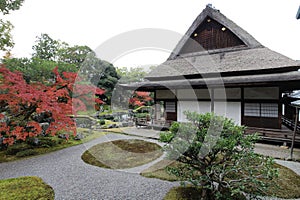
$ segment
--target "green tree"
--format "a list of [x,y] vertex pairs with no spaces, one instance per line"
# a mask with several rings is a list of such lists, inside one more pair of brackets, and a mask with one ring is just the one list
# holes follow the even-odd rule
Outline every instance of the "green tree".
[[112,95],[112,93],[120,77],[119,76],[116,71],[116,68],[110,63],[106,61],[102,60],[99,59],[95,57],[93,61],[92,69],[89,74],[91,83],[100,88],[101,88],[105,89],[106,93],[104,94],[107,96],[108,100],[107,104],[110,104],[110,100]]
[[[7,21],[0,19],[0,50],[3,51],[9,51],[14,45],[13,38],[12,40],[11,30],[13,29],[13,25],[8,21]],[[24,1],[25,0],[0,0],[0,10],[3,15],[5,15],[10,13],[10,11],[17,10],[18,10]]]
[[0,50],[3,51],[9,51],[14,45],[14,43],[11,34],[11,30],[13,29],[13,25],[8,21],[3,21],[5,20],[0,19]]
[[25,0],[0,0],[0,10],[5,16],[5,14],[9,14],[10,12],[11,11],[18,10],[22,5],[24,1]]
[[277,169],[273,168],[273,159],[256,154],[253,151],[255,141],[259,138],[255,135],[244,135],[244,127],[235,125],[232,121],[226,118],[209,113],[205,114],[199,114],[195,112],[185,112],[186,117],[189,122],[176,124],[178,130],[171,142],[166,148],[169,159],[175,159],[184,164],[179,167],[172,167],[168,168],[169,172],[178,176],[185,180],[187,180],[194,185],[202,187],[202,192],[201,199],[227,199],[240,198],[245,192],[254,196],[259,195],[264,195],[264,192],[268,186],[267,181],[274,178],[278,175]]
[[144,68],[140,67],[133,68],[121,67],[122,68],[117,68],[117,72],[121,78],[120,81],[120,83],[126,83],[139,82],[143,81],[147,73]]
[[73,64],[66,63],[53,61],[49,60],[45,60],[38,58],[31,58],[33,59],[25,58],[6,58],[8,59],[3,59],[2,62],[8,69],[14,72],[17,71],[22,72],[23,76],[27,83],[34,82],[40,82],[44,84],[50,84],[55,80],[55,76],[53,72],[53,69],[57,66],[59,66],[59,71],[60,73],[65,72],[77,72],[77,66]]
[[36,43],[32,48],[34,51],[32,55],[34,57],[46,60],[50,60],[54,61],[57,60],[58,51],[61,44],[58,40],[54,40],[47,34],[44,33],[37,37]]
[[86,58],[89,53],[93,53],[93,51],[90,47],[86,46],[81,46],[77,45],[73,46],[65,45],[64,47],[59,49],[58,52],[58,61],[64,62],[66,63],[75,64],[79,66],[84,62]]

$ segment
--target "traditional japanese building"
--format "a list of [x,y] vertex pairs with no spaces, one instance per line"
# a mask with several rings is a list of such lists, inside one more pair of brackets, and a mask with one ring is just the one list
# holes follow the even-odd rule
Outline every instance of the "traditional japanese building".
[[137,89],[143,91],[151,91],[155,93],[156,109],[156,114],[154,122],[161,120],[160,109],[164,111],[163,117],[167,122],[172,121],[185,121],[184,110],[196,111],[201,113],[212,112],[232,118],[237,124],[260,128],[282,129],[282,97],[284,92],[289,92],[300,88],[300,63],[269,49],[261,44],[247,32],[223,15],[220,11],[215,9],[208,5],[195,20],[175,48],[167,60],[152,71],[146,77],[147,81],[133,84],[123,85],[124,88],[131,89]]

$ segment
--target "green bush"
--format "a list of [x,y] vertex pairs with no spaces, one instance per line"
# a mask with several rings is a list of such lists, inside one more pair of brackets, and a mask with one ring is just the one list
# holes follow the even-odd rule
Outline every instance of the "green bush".
[[39,138],[39,146],[44,147],[48,147],[46,148],[50,147],[53,147],[57,145],[58,143],[58,142],[50,137],[43,137]]
[[33,149],[26,149],[28,150],[21,151],[16,154],[16,157],[24,157],[33,155],[37,155],[37,152]]
[[173,122],[172,123],[169,129],[171,133],[172,132],[174,135],[178,132],[180,124],[180,123],[175,121]]
[[147,113],[136,113],[135,116],[137,118],[148,118],[146,117],[150,115]]
[[176,135],[171,132],[166,131],[162,131],[161,133],[160,131],[159,137],[159,141],[167,143],[170,143],[173,138],[174,138],[174,136]]
[[100,120],[99,123],[101,125],[105,125],[105,120]]
[[16,143],[16,144],[8,146],[8,147],[5,153],[8,155],[15,155],[19,152],[27,150],[31,148],[31,146],[25,143]]
[[189,122],[185,123],[178,123],[178,127],[174,127],[177,131],[176,135],[173,139],[170,144],[165,147],[168,159],[177,160],[183,164],[178,167],[169,167],[168,172],[181,178],[181,180],[188,180],[191,184],[202,187],[201,199],[231,199],[231,197],[247,193],[253,196],[263,196],[269,185],[267,183],[268,181],[278,177],[278,170],[274,168],[274,163],[273,159],[260,155],[254,153],[254,145],[259,136],[255,135],[244,135],[245,127],[235,125],[234,122],[226,118],[209,113],[205,114],[199,114],[195,112],[184,112]]

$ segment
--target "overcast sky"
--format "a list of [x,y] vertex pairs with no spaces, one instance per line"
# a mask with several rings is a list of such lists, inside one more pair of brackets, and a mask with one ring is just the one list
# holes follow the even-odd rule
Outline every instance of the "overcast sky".
[[[26,0],[20,10],[12,12],[9,16],[4,17],[10,20],[15,27],[13,31],[14,40],[16,44],[12,52],[14,57],[29,57],[32,52],[32,46],[38,34],[45,33],[49,34],[52,38],[67,42],[71,45],[86,45],[94,49],[114,36],[124,32],[142,28],[159,28],[173,31],[184,34],[197,16],[198,16],[209,2],[223,14],[252,35],[265,46],[271,49],[287,56],[293,59],[300,60],[300,54],[299,50],[300,40],[300,20],[296,20],[296,15],[300,2],[296,0],[207,0],[154,0],[148,1],[136,0],[35,0]],[[150,64],[159,64],[167,59],[168,53],[157,50],[140,50],[122,57],[114,63],[117,66],[134,66]]]

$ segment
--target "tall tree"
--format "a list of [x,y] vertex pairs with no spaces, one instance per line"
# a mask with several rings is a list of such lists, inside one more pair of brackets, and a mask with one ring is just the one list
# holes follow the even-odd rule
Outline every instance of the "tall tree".
[[59,49],[58,52],[58,60],[62,62],[73,64],[75,64],[79,67],[84,62],[86,58],[89,53],[93,53],[93,51],[90,47],[86,46],[81,46],[77,45],[73,46],[65,45],[65,47]]
[[110,104],[110,99],[112,95],[112,93],[120,77],[119,76],[116,71],[116,68],[110,63],[106,61],[100,59],[96,57],[97,56],[93,53],[92,53],[87,56],[86,60],[82,64],[80,70],[80,75],[97,87],[105,89],[107,98],[107,102],[106,103]]
[[120,67],[122,68],[117,68],[117,72],[121,78],[120,81],[120,83],[126,83],[139,82],[143,81],[147,73],[145,69],[141,67],[131,68],[130,69],[126,67]]
[[5,20],[0,19],[0,50],[3,51],[9,51],[14,45],[14,43],[11,34],[11,30],[13,29],[13,25],[8,21],[3,21]]
[[37,37],[36,43],[32,48],[34,51],[32,55],[34,57],[46,60],[50,60],[52,61],[57,60],[58,50],[59,50],[60,42],[57,40],[52,39],[48,34],[46,34],[44,33]]
[[22,72],[23,76],[27,83],[34,82],[40,82],[44,84],[50,84],[55,80],[55,76],[53,72],[53,70],[56,66],[60,66],[59,69],[60,73],[63,72],[76,72],[77,70],[77,66],[73,64],[66,63],[53,61],[45,60],[38,58],[7,58],[2,60],[2,62],[6,67],[7,68],[12,71],[18,71]]
[[56,76],[55,83],[49,86],[39,83],[27,84],[23,78],[22,73],[18,72],[12,72],[0,65],[0,92],[0,138],[4,143],[11,144],[18,140],[24,140],[28,137],[34,137],[42,133],[42,128],[37,118],[41,115],[45,116],[49,125],[45,133],[55,135],[60,130],[72,131],[76,134],[76,130],[74,122],[69,116],[75,111],[84,111],[90,103],[94,104],[103,104],[102,100],[95,96],[103,95],[105,91],[90,85],[75,83],[77,75],[76,73],[64,72],[62,77],[59,73],[56,67],[53,72]]
[[[13,38],[12,40],[11,30],[13,29],[13,25],[8,21],[3,21],[5,20],[0,19],[0,50],[3,51],[9,51],[14,45]],[[9,14],[11,12],[9,11],[18,10],[24,1],[25,0],[0,0],[0,10],[3,15]]]
[[9,14],[10,12],[11,11],[18,10],[22,5],[24,1],[25,0],[0,0],[0,10],[5,16],[5,14]]

